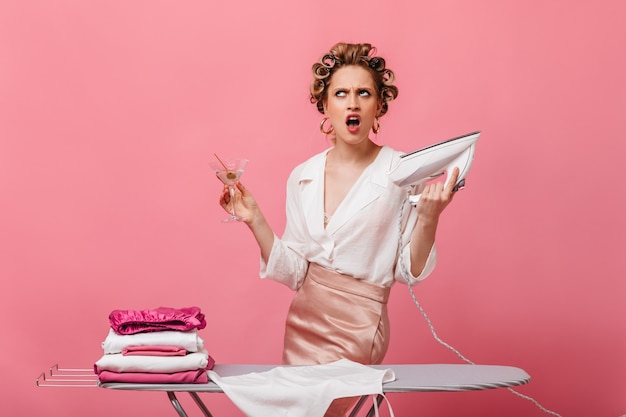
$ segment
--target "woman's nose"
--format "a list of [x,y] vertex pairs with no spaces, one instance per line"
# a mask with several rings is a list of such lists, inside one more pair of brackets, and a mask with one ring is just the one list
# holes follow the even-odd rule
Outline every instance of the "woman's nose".
[[350,94],[348,104],[348,108],[354,110],[356,110],[360,108],[358,97],[354,94]]

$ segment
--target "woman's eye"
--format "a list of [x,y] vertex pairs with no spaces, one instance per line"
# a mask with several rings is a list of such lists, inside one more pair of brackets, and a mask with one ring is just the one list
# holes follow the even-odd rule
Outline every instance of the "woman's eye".
[[335,93],[335,96],[340,97],[344,97],[346,94],[346,92],[342,90],[340,90]]
[[360,92],[359,90],[359,95],[362,96],[369,96],[371,95],[369,91],[365,90],[361,90]]

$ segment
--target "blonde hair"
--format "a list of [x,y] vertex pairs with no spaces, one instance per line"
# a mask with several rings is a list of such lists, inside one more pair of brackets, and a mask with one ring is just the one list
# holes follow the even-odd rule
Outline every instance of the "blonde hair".
[[378,96],[382,101],[381,117],[388,111],[388,103],[396,98],[398,94],[398,88],[393,84],[395,77],[394,73],[385,67],[385,61],[382,57],[376,56],[376,48],[367,43],[361,44],[337,43],[312,66],[313,78],[310,88],[310,101],[317,106],[319,112],[324,114],[324,101],[327,97],[327,88],[335,70],[344,66],[349,66],[353,65],[360,66],[368,70],[372,76],[377,89]]

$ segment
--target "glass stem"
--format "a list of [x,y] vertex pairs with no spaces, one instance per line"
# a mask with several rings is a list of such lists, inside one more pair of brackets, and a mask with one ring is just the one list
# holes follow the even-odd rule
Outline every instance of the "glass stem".
[[235,209],[234,193],[235,194],[234,190],[234,186],[230,185],[229,184],[229,188],[231,203],[231,213],[233,218],[237,217]]

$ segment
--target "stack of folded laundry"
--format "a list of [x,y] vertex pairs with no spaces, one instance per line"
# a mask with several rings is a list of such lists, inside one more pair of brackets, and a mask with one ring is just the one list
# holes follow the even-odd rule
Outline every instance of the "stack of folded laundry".
[[204,342],[197,332],[207,326],[205,318],[198,307],[177,308],[160,307],[156,309],[144,310],[113,310],[109,316],[110,327],[108,335],[102,344],[104,355],[94,364],[94,369],[101,383],[114,382],[139,383],[208,383],[207,370],[212,369],[215,362],[204,347]]

